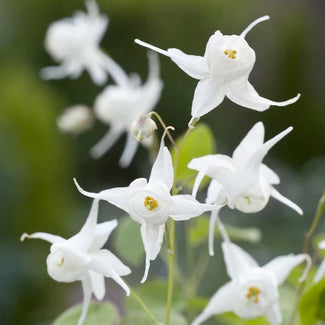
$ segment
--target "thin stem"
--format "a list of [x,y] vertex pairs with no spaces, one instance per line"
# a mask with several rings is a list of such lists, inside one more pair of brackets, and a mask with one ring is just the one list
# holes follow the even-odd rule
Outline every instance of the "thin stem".
[[132,295],[136,300],[138,303],[151,319],[156,325],[160,325],[159,321],[156,318],[150,311],[148,307],[145,304],[141,298],[137,295],[133,289],[132,290],[128,284],[128,286]]

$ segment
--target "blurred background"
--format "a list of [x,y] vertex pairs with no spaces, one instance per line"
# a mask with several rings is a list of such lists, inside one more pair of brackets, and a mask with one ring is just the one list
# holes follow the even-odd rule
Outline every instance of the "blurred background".
[[[118,168],[118,160],[124,145],[124,137],[100,160],[92,160],[88,150],[106,133],[107,127],[98,122],[92,130],[78,137],[63,135],[56,128],[56,119],[65,107],[77,104],[93,105],[94,100],[103,88],[94,85],[86,72],[77,80],[44,81],[39,78],[39,71],[43,67],[55,64],[44,49],[43,43],[46,30],[51,22],[71,15],[75,10],[85,10],[83,1],[77,0],[0,0],[0,217],[0,306],[1,324],[48,324],[69,305],[82,299],[79,284],[66,285],[54,282],[47,274],[45,261],[49,248],[48,242],[35,241],[19,242],[20,234],[42,231],[70,237],[79,230],[88,214],[90,199],[80,196],[71,180],[76,176],[84,188],[94,191],[116,186],[126,186],[136,177],[147,177],[151,169],[146,150],[142,146],[128,169]],[[255,122],[264,121],[267,140],[292,124],[294,130],[270,152],[265,161],[281,177],[280,192],[301,206],[305,213],[301,216],[272,199],[263,212],[249,215],[228,211],[222,211],[222,218],[232,225],[261,228],[263,239],[259,245],[246,244],[246,248],[262,263],[277,255],[300,252],[304,236],[310,224],[325,183],[325,61],[324,56],[325,4],[323,0],[204,0],[100,0],[100,11],[110,17],[110,25],[101,45],[127,72],[138,71],[144,80],[147,74],[146,50],[132,42],[136,37],[165,49],[174,47],[190,54],[203,55],[208,37],[219,29],[225,34],[239,34],[250,22],[263,15],[271,15],[271,20],[260,24],[249,33],[246,39],[256,53],[258,59],[249,79],[261,96],[278,101],[293,97],[299,92],[303,95],[296,104],[284,108],[273,107],[262,114],[236,105],[227,100],[215,110],[201,119],[211,127],[216,139],[218,153],[230,154]],[[177,136],[185,131],[189,120],[192,97],[197,81],[189,77],[167,58],[160,56],[161,76],[164,82],[164,90],[156,109],[168,124],[175,126]],[[218,253],[216,259],[211,261],[200,286],[200,295],[210,296],[225,279],[223,261]],[[121,216],[123,212],[103,203],[100,210],[101,221]],[[153,263],[151,276],[166,273],[164,267],[158,261]],[[136,271],[130,282],[138,283],[143,269],[142,265],[132,268]],[[114,236],[108,245],[114,252]],[[109,280],[109,286],[114,291],[114,284]],[[325,223],[318,230],[325,232]],[[216,284],[212,289],[211,280]]]

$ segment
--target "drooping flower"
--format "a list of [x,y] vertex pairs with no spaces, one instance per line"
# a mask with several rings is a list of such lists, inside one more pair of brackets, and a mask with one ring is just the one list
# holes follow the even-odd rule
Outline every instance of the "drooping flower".
[[92,111],[87,107],[83,105],[75,105],[65,109],[63,113],[57,118],[57,125],[60,131],[67,133],[75,134],[76,135],[84,132],[88,130],[93,126],[94,122],[94,117]]
[[137,120],[132,123],[131,128],[131,137],[138,142],[140,142],[146,139],[150,138],[157,129],[157,127],[156,123],[152,120],[150,116],[146,115],[141,115]]
[[223,242],[222,246],[227,272],[232,281],[224,285],[213,295],[208,304],[201,314],[195,319],[191,325],[200,325],[213,315],[216,315],[227,312],[233,312],[241,318],[248,319],[253,319],[264,315],[272,325],[280,325],[282,321],[282,317],[279,304],[279,297],[278,286],[284,282],[290,273],[292,269],[304,261],[307,261],[308,265],[305,272],[301,278],[302,281],[305,277],[310,265],[310,257],[306,254],[301,254],[297,255],[291,254],[277,257],[262,267],[258,266],[257,262],[247,253],[238,246],[230,242]]
[[199,118],[209,112],[220,104],[226,96],[232,101],[241,106],[259,111],[263,111],[267,109],[272,105],[279,106],[283,106],[291,104],[297,101],[300,96],[300,94],[293,98],[282,102],[276,102],[259,96],[253,87],[248,81],[249,75],[252,70],[255,63],[255,52],[248,44],[245,39],[247,33],[256,25],[261,22],[269,19],[269,16],[264,16],[252,22],[240,35],[224,35],[218,30],[209,38],[204,55],[205,56],[188,55],[177,49],[171,48],[166,51],[136,39],[135,42],[169,57],[175,63],[185,72],[191,77],[199,80],[193,98],[190,124],[195,118]]
[[136,74],[132,74],[125,85],[111,85],[105,88],[103,92],[95,99],[94,110],[95,114],[100,121],[105,124],[109,124],[110,128],[106,135],[90,150],[92,157],[96,158],[100,157],[111,148],[120,136],[125,132],[127,133],[126,144],[120,160],[120,165],[125,168],[130,164],[138,147],[138,142],[133,139],[131,133],[132,124],[141,116],[152,110],[159,100],[163,84],[159,76],[159,64],[157,55],[152,52],[148,52],[149,66],[149,74],[146,82],[142,85],[140,77]]
[[98,204],[98,200],[94,200],[87,220],[79,233],[68,239],[65,239],[59,236],[41,232],[30,234],[23,234],[21,238],[22,242],[25,238],[37,239],[41,239],[51,243],[50,252],[46,260],[48,273],[50,277],[59,282],[70,282],[81,281],[84,295],[82,312],[77,325],[82,325],[86,316],[92,293],[94,294],[97,299],[102,300],[105,294],[105,284],[104,277],[110,277],[120,285],[125,290],[127,295],[130,295],[130,290],[121,277],[127,275],[131,272],[129,268],[122,263],[115,255],[108,250],[102,248],[112,231],[117,225],[117,221],[115,220],[97,224]]
[[170,192],[173,184],[174,174],[171,156],[162,139],[158,155],[155,161],[148,181],[144,178],[139,178],[135,180],[127,187],[122,187],[109,189],[96,193],[85,192],[75,181],[78,190],[84,195],[98,199],[104,200],[114,205],[128,213],[133,220],[141,224],[141,234],[146,254],[146,265],[142,283],[146,280],[150,265],[150,261],[155,260],[160,250],[162,244],[166,220],[170,217],[176,221],[185,220],[201,215],[203,212],[212,210],[217,207],[214,205],[202,204],[197,201],[190,195],[171,195]]
[[[320,281],[320,280],[324,278],[325,274],[325,258],[321,263],[317,271],[313,280],[315,283]],[[324,240],[319,243],[318,247],[323,250],[325,249],[325,240]]]
[[67,77],[78,78],[84,69],[88,71],[94,83],[100,85],[106,82],[108,72],[116,82],[123,85],[126,81],[127,77],[122,69],[109,56],[104,54],[99,48],[99,44],[103,37],[108,25],[108,17],[100,14],[97,4],[94,0],[86,0],[87,13],[80,11],[76,12],[73,17],[63,19],[52,23],[48,28],[45,39],[45,48],[52,57],[61,66],[43,68],[41,72],[42,79],[61,79]]
[[[199,171],[193,189],[193,194],[195,197],[200,184],[205,174],[213,179],[212,180],[208,190],[207,203],[219,203],[224,200],[231,209],[235,208],[243,212],[248,213],[258,212],[264,208],[268,202],[271,196],[293,209],[299,214],[303,214],[301,208],[278,192],[273,186],[279,184],[280,180],[277,174],[261,162],[269,150],[279,141],[292,130],[291,126],[276,136],[264,143],[264,126],[262,122],[257,122],[244,138],[235,150],[231,158],[222,154],[213,155],[209,155],[193,159],[188,165],[189,168]],[[210,221],[210,254],[213,255],[213,229],[218,216],[215,212]]]

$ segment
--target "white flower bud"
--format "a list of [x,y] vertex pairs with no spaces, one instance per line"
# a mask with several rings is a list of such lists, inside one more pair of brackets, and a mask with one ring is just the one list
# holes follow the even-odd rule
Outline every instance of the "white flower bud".
[[60,130],[64,133],[69,133],[77,135],[86,131],[92,127],[94,123],[94,119],[92,111],[88,107],[81,105],[75,105],[65,109],[63,113],[57,118],[57,125]]
[[150,137],[157,129],[157,125],[156,124],[148,115],[143,115],[145,116],[141,116],[134,122],[133,123],[131,127],[131,135],[133,139],[139,142]]

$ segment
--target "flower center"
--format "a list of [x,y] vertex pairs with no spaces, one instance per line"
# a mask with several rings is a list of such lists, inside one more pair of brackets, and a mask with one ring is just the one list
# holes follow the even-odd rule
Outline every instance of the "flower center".
[[158,203],[153,197],[147,196],[144,201],[144,205],[147,210],[151,211],[158,207]]
[[224,54],[230,58],[232,59],[236,59],[236,55],[237,51],[232,49],[228,49],[224,51]]
[[246,199],[249,206],[250,205],[252,204],[250,197],[246,196],[244,196],[244,199]]
[[61,268],[63,266],[64,262],[64,257],[62,257],[60,263],[56,264],[59,265],[57,266]]
[[259,301],[259,296],[260,292],[261,292],[259,288],[255,287],[249,287],[246,296],[249,302],[251,302],[258,303]]

